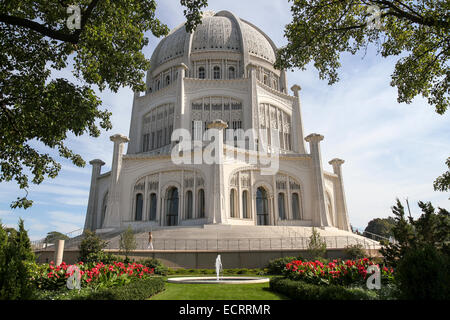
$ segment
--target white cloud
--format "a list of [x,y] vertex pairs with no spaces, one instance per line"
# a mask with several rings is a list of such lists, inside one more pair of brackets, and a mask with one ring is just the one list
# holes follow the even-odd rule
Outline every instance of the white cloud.
[[[48,214],[52,224],[61,222],[75,224],[83,224],[85,219],[85,217],[84,213],[79,214],[69,213],[71,212],[57,211],[50,211]],[[69,230],[72,231],[74,230]]]

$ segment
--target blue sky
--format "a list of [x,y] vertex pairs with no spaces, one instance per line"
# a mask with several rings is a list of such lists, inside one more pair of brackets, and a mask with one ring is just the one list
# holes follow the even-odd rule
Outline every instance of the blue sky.
[[[321,144],[324,170],[333,171],[328,161],[336,157],[346,160],[343,166],[344,184],[350,221],[353,226],[364,228],[372,218],[389,216],[396,197],[403,200],[408,196],[413,216],[419,216],[418,200],[430,201],[436,206],[450,208],[449,194],[434,192],[432,182],[446,170],[445,160],[450,154],[450,115],[439,116],[422,98],[417,98],[409,105],[396,103],[397,91],[389,85],[396,59],[379,57],[373,47],[365,54],[361,52],[354,56],[343,54],[339,83],[329,87],[327,81],[319,79],[318,74],[312,66],[305,71],[295,70],[288,73],[289,88],[295,83],[302,87],[301,95],[304,130],[305,134],[320,133],[325,137]],[[45,180],[41,185],[30,187],[29,196],[35,204],[27,210],[11,210],[9,206],[16,197],[25,195],[13,182],[0,184],[0,218],[3,224],[16,227],[19,216],[23,218],[31,239],[43,238],[47,232],[55,230],[66,233],[83,227],[89,192],[91,167],[79,168],[60,158],[52,150],[36,145],[41,151],[55,155],[62,165],[58,178]],[[87,162],[98,157],[106,163],[102,172],[109,171],[112,157],[112,143],[108,137],[117,133],[128,135],[130,122],[133,93],[130,88],[124,88],[115,93],[106,91],[98,93],[103,102],[103,107],[113,113],[112,118],[113,130],[103,131],[99,138],[70,136],[66,144],[82,156]],[[228,10],[259,27],[279,46],[285,45],[284,26],[291,21],[290,8],[288,0],[230,0],[226,1],[210,0],[208,10]],[[179,0],[159,0],[157,12],[158,17],[172,29],[184,22],[183,9],[179,4]],[[150,42],[143,53],[149,58],[160,39],[155,38],[149,34]],[[73,80],[70,69],[54,74]]]

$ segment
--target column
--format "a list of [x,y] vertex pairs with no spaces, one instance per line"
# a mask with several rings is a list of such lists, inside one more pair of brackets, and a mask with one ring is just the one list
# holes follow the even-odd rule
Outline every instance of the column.
[[122,163],[122,159],[124,146],[129,140],[127,137],[119,134],[117,134],[110,137],[110,140],[114,142],[114,147],[112,164],[110,180],[108,201],[107,208],[104,225],[107,227],[119,227],[121,222],[120,211],[120,190],[119,185]]
[[345,161],[341,159],[335,158],[328,162],[333,166],[333,171],[338,177],[338,182],[335,186],[336,217],[337,227],[342,230],[351,231],[346,204],[344,188],[343,181],[342,170],[341,166]]
[[213,203],[213,215],[212,222],[216,224],[220,224],[226,221],[226,217],[224,197],[225,193],[224,191],[223,162],[223,139],[224,131],[227,127],[227,123],[222,120],[215,120],[208,125],[208,129],[217,129],[219,133],[217,144],[215,143],[217,147],[215,151],[216,155],[216,160],[213,165],[214,178],[213,179],[213,196],[214,194]]
[[56,240],[55,245],[54,260],[55,266],[59,266],[62,263],[63,259],[64,250],[65,240]]
[[97,227],[101,228],[101,226],[97,226],[97,207],[98,203],[97,180],[101,172],[101,167],[105,164],[102,160],[96,159],[89,162],[92,166],[91,180],[89,198],[88,202],[86,218],[85,223],[84,230],[88,230],[95,231]]
[[292,135],[292,141],[293,139],[292,145],[293,151],[303,154],[307,153],[306,152],[304,140],[304,133],[302,121],[301,109],[301,105],[299,93],[302,87],[295,85],[290,89],[293,91],[296,98],[293,105],[293,116],[291,121]]
[[323,171],[320,148],[320,141],[322,141],[324,137],[322,135],[313,133],[309,135],[304,139],[309,142],[310,148],[310,154],[312,158],[313,182],[313,202],[314,200],[313,207],[315,209],[313,213],[313,225],[317,227],[328,227],[332,225],[329,216],[326,211],[325,192],[325,186],[323,176]]

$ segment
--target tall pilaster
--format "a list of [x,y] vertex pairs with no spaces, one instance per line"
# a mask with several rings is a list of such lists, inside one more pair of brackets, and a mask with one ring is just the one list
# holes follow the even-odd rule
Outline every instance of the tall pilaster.
[[224,196],[225,191],[224,188],[224,180],[223,165],[224,159],[223,150],[223,139],[224,131],[227,127],[227,123],[221,120],[215,120],[208,125],[208,129],[214,129],[218,130],[217,144],[215,141],[214,145],[218,148],[214,150],[215,154],[215,160],[213,164],[213,170],[214,174],[213,183],[213,214],[209,218],[209,222],[216,224],[220,224],[226,221],[226,216]]
[[101,172],[101,168],[105,163],[99,159],[95,159],[89,162],[92,166],[91,180],[89,198],[88,202],[86,218],[85,223],[84,230],[89,230],[93,231],[102,226],[97,226],[97,210],[98,199],[97,180]]
[[352,231],[350,226],[346,204],[342,171],[342,165],[345,161],[341,159],[335,158],[328,162],[333,166],[333,171],[338,177],[338,182],[335,189],[336,204],[337,226],[340,229],[348,231]]
[[188,67],[183,63],[177,66],[178,77],[177,82],[177,100],[175,108],[174,127],[172,128],[183,128],[190,131],[191,127],[189,123],[190,119],[189,111],[185,102],[184,96],[185,96],[184,82],[188,69]]
[[123,151],[125,143],[129,142],[129,139],[123,135],[117,134],[110,137],[110,140],[114,142],[113,158],[112,160],[111,177],[109,189],[109,193],[106,216],[105,217],[104,227],[116,227],[120,226],[120,213],[119,209],[120,205],[120,190],[118,189],[121,171]]
[[295,99],[293,107],[293,127],[292,125],[294,143],[293,144],[293,150],[301,154],[306,154],[306,151],[304,137],[304,131],[302,121],[301,104],[299,92],[302,88],[298,85],[294,85],[291,89],[294,93]]
[[325,192],[325,188],[323,175],[323,171],[320,148],[320,142],[324,139],[323,135],[313,133],[309,135],[304,139],[309,142],[310,148],[310,153],[312,157],[313,165],[313,179],[314,199],[313,197],[315,211],[313,217],[313,225],[319,227],[325,227],[332,226],[330,218],[326,211]]

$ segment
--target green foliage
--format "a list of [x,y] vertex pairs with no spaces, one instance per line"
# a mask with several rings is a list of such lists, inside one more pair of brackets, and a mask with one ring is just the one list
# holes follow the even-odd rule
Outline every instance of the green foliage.
[[450,157],[446,159],[446,164],[449,169],[440,176],[435,180],[433,185],[435,191],[439,191],[443,192],[450,191]]
[[57,240],[68,240],[69,238],[68,236],[59,232],[55,231],[50,231],[52,232],[48,232],[46,237],[44,241],[46,243],[53,243]]
[[139,261],[139,263],[144,265],[149,268],[153,268],[155,274],[163,275],[167,275],[168,273],[168,269],[161,261],[161,260],[154,258],[149,258],[147,259],[146,259]]
[[120,251],[124,253],[126,258],[125,257],[125,261],[128,261],[128,257],[132,251],[136,249],[137,245],[133,230],[132,230],[131,226],[128,226],[125,232],[121,233],[119,243],[119,247]]
[[187,19],[185,26],[187,32],[190,33],[195,30],[196,26],[201,23],[201,19],[202,15],[200,9],[207,6],[207,0],[182,0],[180,1],[181,5],[185,6],[184,14]]
[[[292,22],[285,27],[285,35],[289,43],[278,51],[276,64],[277,68],[305,68],[312,61],[322,79],[328,79],[328,84],[333,84],[339,80],[338,75],[341,53],[355,53],[366,50],[370,44],[375,45],[382,57],[399,56],[392,76],[391,85],[398,88],[398,102],[410,103],[414,97],[421,95],[428,99],[428,103],[434,107],[437,113],[442,114],[447,110],[449,102],[449,71],[448,60],[450,52],[448,38],[450,23],[448,17],[448,1],[435,0],[431,1],[419,1],[405,0],[399,1],[353,0],[332,1],[324,0],[291,0]],[[380,27],[371,27],[370,18],[372,14],[369,10],[370,6],[376,6],[380,12]]]
[[377,293],[359,288],[350,288],[342,286],[333,285],[325,286],[307,283],[300,281],[292,280],[280,277],[274,277],[270,279],[270,290],[283,294],[294,300],[373,300],[377,299]]
[[315,259],[321,258],[325,257],[326,253],[327,246],[326,245],[326,241],[321,237],[319,232],[313,227],[312,228],[312,233],[309,239],[308,247],[307,251],[310,258]]
[[36,293],[34,299],[39,300],[144,300],[161,291],[164,290],[165,284],[164,280],[158,276],[153,278],[141,279],[135,279],[124,285],[112,287],[95,289],[91,287],[83,288],[80,290],[69,290],[65,288],[58,290],[41,290]]
[[408,250],[397,266],[395,279],[397,286],[401,293],[400,298],[404,299],[419,300],[450,300],[450,260],[449,255],[441,252],[431,245],[427,245],[423,247]]
[[365,229],[366,232],[368,232],[382,236],[388,238],[392,236],[393,236],[392,229],[395,223],[395,221],[393,217],[389,217],[387,218],[377,218],[373,219],[370,221]]
[[90,262],[95,262],[97,261],[88,260],[88,256],[92,259],[96,259],[96,255],[100,253],[106,246],[106,242],[102,240],[93,232],[89,230],[85,230],[84,237],[79,246],[80,254],[79,260],[85,263]]
[[349,245],[345,247],[344,252],[349,259],[358,259],[363,258],[366,256],[366,252],[363,245],[358,243],[358,244],[353,245]]
[[286,264],[289,263],[294,260],[302,260],[302,258],[300,257],[281,257],[283,258],[278,258],[276,259],[270,260],[267,266],[268,272],[270,274],[275,275],[279,275],[283,274]]
[[32,297],[34,286],[32,282],[32,278],[34,274],[35,266],[35,257],[32,251],[30,241],[22,219],[19,219],[18,230],[12,229],[5,229],[0,223],[0,299],[7,300],[28,299]]
[[[145,90],[144,75],[151,65],[142,52],[149,39],[143,35],[148,31],[156,37],[167,35],[170,29],[156,17],[156,0],[80,0],[75,3],[81,7],[81,28],[69,29],[66,21],[71,18],[67,12],[69,1],[48,1],[17,0],[0,2],[0,137],[0,182],[14,180],[27,194],[23,197],[18,197],[10,206],[14,208],[18,207],[29,208],[33,202],[27,198],[29,183],[39,184],[46,178],[56,178],[62,166],[49,154],[40,152],[35,145],[56,150],[59,156],[70,160],[75,165],[81,167],[86,164],[81,156],[73,152],[66,144],[67,137],[86,134],[98,138],[101,129],[111,130],[110,112],[99,107],[103,104],[93,89],[117,91],[120,87],[130,87],[136,92]],[[187,7],[188,25],[193,28],[198,23],[199,11],[204,1],[182,0]],[[73,83],[54,74],[71,68],[77,81]]]
[[111,264],[114,262],[124,262],[124,259],[118,256],[114,255],[110,253],[107,253],[103,251],[98,251],[96,252],[92,252],[87,255],[84,262],[87,263],[95,263],[102,262],[105,264]]
[[449,244],[450,240],[450,213],[446,210],[440,207],[437,213],[430,202],[426,203],[420,201],[418,204],[422,211],[422,215],[415,221],[412,217],[406,218],[404,208],[397,198],[397,205],[392,208],[395,218],[396,223],[393,229],[395,241],[383,247],[380,251],[385,258],[387,264],[395,268],[399,262],[403,259],[408,250],[416,250],[428,246],[434,246],[441,252],[448,255],[450,254]]

